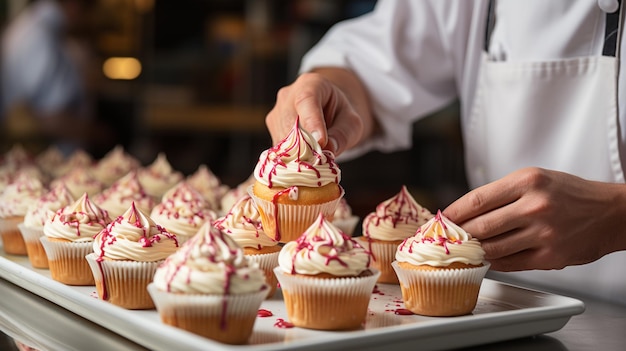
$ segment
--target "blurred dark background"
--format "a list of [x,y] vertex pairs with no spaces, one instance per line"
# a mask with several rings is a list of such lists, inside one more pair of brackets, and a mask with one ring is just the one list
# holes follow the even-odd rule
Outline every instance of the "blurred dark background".
[[[373,8],[375,1],[361,0],[84,0],[88,5],[79,16],[81,24],[67,34],[80,50],[89,104],[86,113],[96,125],[95,131],[75,144],[98,158],[119,144],[146,165],[162,150],[174,168],[188,175],[204,162],[227,185],[236,186],[250,175],[260,152],[270,146],[271,141],[264,124],[265,115],[273,106],[277,89],[294,81],[301,57],[337,21],[366,13]],[[341,164],[346,198],[357,215],[364,216],[380,202],[395,194],[404,183],[420,203],[433,211],[443,207],[466,191],[457,105],[453,105],[416,123],[414,127],[414,147],[410,150],[387,154],[372,152],[358,159]],[[1,119],[0,151],[4,152],[18,142],[35,156],[55,140],[40,126],[36,112],[25,102],[16,107],[6,108]],[[52,0],[0,0],[0,31],[5,31],[33,3]],[[72,123],[62,122],[56,124],[70,127]],[[2,89],[11,90],[10,83]]]

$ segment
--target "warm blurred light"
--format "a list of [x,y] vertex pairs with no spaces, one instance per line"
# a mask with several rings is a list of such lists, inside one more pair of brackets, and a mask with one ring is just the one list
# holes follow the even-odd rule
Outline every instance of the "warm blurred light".
[[123,80],[131,80],[136,78],[140,75],[142,67],[140,62],[136,58],[128,57],[111,57],[104,62],[103,67],[103,72],[106,77],[110,79]]
[[154,6],[154,0],[135,0],[134,2],[136,8],[138,12],[143,14],[148,13],[148,12],[153,10]]

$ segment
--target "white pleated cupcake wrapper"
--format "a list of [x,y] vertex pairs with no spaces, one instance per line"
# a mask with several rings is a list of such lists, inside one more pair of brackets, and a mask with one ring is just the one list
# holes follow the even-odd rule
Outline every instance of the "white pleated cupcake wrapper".
[[325,294],[332,295],[336,297],[345,297],[371,295],[373,289],[380,274],[380,270],[369,268],[374,274],[369,276],[359,277],[331,278],[327,279],[312,277],[307,277],[289,274],[284,272],[280,267],[276,267],[274,270],[282,289],[288,291],[292,294],[316,295]]
[[43,231],[43,227],[28,227],[22,223],[21,223],[17,225],[26,243],[41,243],[40,238],[44,235]]
[[272,293],[276,290],[277,282],[276,278],[274,274],[274,268],[278,266],[278,257],[280,252],[278,250],[277,252],[261,254],[246,255],[249,262],[256,263],[260,266],[258,267],[263,270],[266,277],[266,282],[272,285],[267,289],[268,299]]
[[130,280],[147,280],[151,281],[157,268],[164,260],[153,262],[125,261],[103,260],[98,264],[96,254],[91,253],[85,256],[96,280],[100,281],[104,280],[103,273],[108,279],[121,281]]
[[224,309],[227,316],[247,316],[256,315],[261,304],[264,300],[267,294],[267,289],[251,293],[227,295],[207,294],[195,294],[173,293],[162,291],[157,288],[154,283],[150,283],[147,288],[160,314],[171,314],[175,311],[176,315],[192,318],[195,317],[222,316]]
[[23,222],[23,218],[24,217],[20,216],[18,217],[14,217],[0,218],[0,232],[8,231],[12,230],[16,230],[18,226],[18,224]]
[[422,286],[435,285],[449,287],[461,286],[471,284],[476,284],[480,285],[490,266],[489,262],[484,262],[483,266],[474,268],[453,269],[431,270],[432,271],[404,269],[399,266],[397,261],[393,261],[392,265],[402,285],[407,286],[415,285]]
[[271,201],[268,201],[255,196],[252,190],[252,186],[250,186],[247,191],[253,199],[255,203],[266,215],[261,217],[263,227],[267,233],[272,230],[268,219],[277,220],[281,237],[279,242],[288,242],[296,239],[316,220],[321,212],[326,219],[332,220],[335,211],[344,193],[343,193],[336,199],[322,204],[304,205],[275,204]]
[[87,242],[64,242],[50,241],[46,236],[42,236],[40,239],[44,247],[48,259],[52,261],[67,258],[80,258],[84,259],[84,257],[93,251],[93,244],[91,241]]
[[371,249],[372,253],[374,257],[373,259],[377,264],[386,263],[391,270],[391,262],[395,261],[395,256],[397,249],[398,245],[390,243],[372,242],[371,244],[367,242],[367,239],[365,239],[366,249]]
[[332,224],[339,228],[342,231],[346,234],[350,236],[352,236],[357,225],[360,219],[358,216],[352,216],[348,218],[338,219],[333,219]]

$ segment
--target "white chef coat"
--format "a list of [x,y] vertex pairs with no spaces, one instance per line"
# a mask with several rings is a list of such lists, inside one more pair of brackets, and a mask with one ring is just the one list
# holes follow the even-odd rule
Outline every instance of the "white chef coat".
[[[372,13],[337,24],[304,58],[300,71],[307,71],[316,67],[333,66],[345,67],[357,72],[371,95],[373,112],[378,117],[383,132],[356,149],[346,152],[342,157],[349,158],[375,148],[383,152],[409,148],[412,140],[411,125],[418,119],[445,106],[458,97],[461,103],[461,120],[464,128],[473,106],[485,40],[485,28],[488,0],[465,1],[443,0],[400,1],[381,0]],[[563,0],[531,0],[525,1],[501,0],[496,3],[496,25],[492,33],[488,53],[492,59],[512,62],[530,60],[548,61],[587,56],[601,55],[604,39],[605,13],[596,0],[575,1]],[[626,251],[608,255],[591,264],[567,268],[562,271],[574,271],[576,282],[561,271],[550,271],[513,273],[508,275],[530,282],[564,290],[572,290],[626,304],[626,278],[622,270],[626,265]],[[620,136],[619,147],[622,164],[626,164],[626,108],[626,76],[621,69],[618,82]],[[472,175],[475,165],[467,164],[468,177],[472,186],[481,186]],[[624,67],[624,54],[619,60]]]
[[81,104],[84,98],[83,88],[78,64],[71,54],[71,49],[63,39],[64,33],[64,16],[59,5],[56,1],[40,0],[25,8],[8,26],[3,34],[1,51],[2,55],[0,76],[2,80],[2,92],[0,104],[0,117],[16,103],[24,103],[36,111],[44,113],[54,113],[70,108],[82,108]]

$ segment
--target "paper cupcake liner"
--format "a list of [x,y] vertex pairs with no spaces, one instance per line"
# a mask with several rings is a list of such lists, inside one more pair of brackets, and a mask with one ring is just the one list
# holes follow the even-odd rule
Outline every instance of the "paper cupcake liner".
[[268,291],[267,298],[271,298],[274,294],[277,288],[278,281],[274,272],[274,268],[278,266],[278,258],[280,251],[270,253],[245,255],[247,256],[249,262],[257,263],[259,266],[259,268],[263,270],[265,274],[266,282],[269,287]]
[[94,253],[90,253],[85,257],[91,269],[95,282],[96,288],[99,298],[121,307],[128,309],[151,309],[155,307],[154,303],[147,290],[147,285],[151,283],[157,268],[164,261],[148,262],[107,260],[97,261],[97,257]]
[[304,205],[275,204],[271,201],[268,201],[255,196],[251,185],[247,190],[254,201],[258,209],[260,215],[263,228],[267,235],[282,243],[296,240],[317,218],[321,212],[326,219],[332,220],[335,211],[340,201],[343,196],[343,192],[337,199],[320,204]]
[[319,278],[285,273],[280,267],[276,267],[274,271],[277,277],[281,287],[289,319],[295,326],[312,329],[329,330],[342,330],[357,329],[361,327],[365,320],[370,299],[372,292],[380,273],[377,269],[369,269],[374,273],[370,276],[360,277]]
[[392,266],[398,275],[405,307],[416,314],[431,316],[455,316],[468,314],[472,312],[476,305],[478,295],[482,281],[490,266],[486,261],[483,266],[475,268],[426,270],[412,269],[405,269],[399,266],[398,261],[393,261]]
[[43,227],[28,227],[22,223],[18,224],[19,229],[25,242],[28,257],[31,264],[34,268],[39,268],[46,269],[49,267],[48,263],[48,259],[40,239],[44,235],[43,231]]
[[27,255],[27,251],[25,243],[20,231],[17,225],[23,222],[23,216],[15,216],[13,217],[0,218],[0,237],[2,238],[3,246],[4,251],[8,254],[17,255]]
[[231,295],[170,293],[160,290],[152,283],[148,285],[148,290],[154,301],[161,320],[165,323],[223,343],[234,344],[245,344],[252,333],[258,310],[267,293],[266,289],[252,293]]
[[380,270],[381,274],[378,280],[379,283],[395,284],[399,284],[399,282],[395,271],[390,264],[395,260],[395,255],[397,250],[398,244],[392,242],[372,241],[370,242],[367,237],[361,236],[358,240],[361,245],[371,252],[372,255],[371,266]]
[[94,285],[95,283],[93,275],[87,262],[85,256],[93,251],[92,242],[79,242],[51,241],[45,236],[40,238],[48,259],[49,267],[52,279],[68,285]]
[[339,228],[342,231],[346,234],[350,236],[352,236],[357,225],[360,219],[358,216],[352,216],[348,218],[337,219],[333,219],[332,224]]

